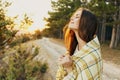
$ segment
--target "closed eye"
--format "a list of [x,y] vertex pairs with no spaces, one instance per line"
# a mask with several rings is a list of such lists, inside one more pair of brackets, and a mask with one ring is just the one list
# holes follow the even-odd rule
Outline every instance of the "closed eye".
[[76,16],[80,16],[80,14],[76,14]]
[[76,18],[80,18],[80,14],[76,14]]
[[81,18],[78,16],[76,16],[76,18]]

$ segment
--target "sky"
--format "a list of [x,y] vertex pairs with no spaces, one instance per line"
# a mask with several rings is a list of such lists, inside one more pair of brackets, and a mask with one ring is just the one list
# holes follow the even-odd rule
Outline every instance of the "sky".
[[33,24],[29,29],[29,30],[42,29],[43,29],[45,25],[45,21],[43,19],[44,17],[48,17],[48,11],[51,11],[52,10],[51,5],[51,0],[6,0],[4,1],[12,2],[12,4],[8,9],[7,15],[12,17],[18,15],[19,15],[19,19],[21,19],[23,15],[23,14],[27,13],[30,18],[32,18],[34,22]]

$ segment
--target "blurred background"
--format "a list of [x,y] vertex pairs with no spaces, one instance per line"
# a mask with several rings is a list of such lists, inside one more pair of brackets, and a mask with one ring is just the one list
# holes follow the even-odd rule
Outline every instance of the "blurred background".
[[44,1],[36,0],[0,0],[0,80],[55,80],[55,76],[58,66],[56,61],[58,57],[62,54],[64,54],[66,50],[64,45],[63,34],[63,29],[65,25],[69,22],[70,17],[73,13],[75,11],[80,7],[84,7],[90,9],[97,17],[99,23],[97,33],[99,39],[101,44],[102,55],[104,64],[103,72],[103,80],[120,80],[120,26],[120,0],[42,0]]

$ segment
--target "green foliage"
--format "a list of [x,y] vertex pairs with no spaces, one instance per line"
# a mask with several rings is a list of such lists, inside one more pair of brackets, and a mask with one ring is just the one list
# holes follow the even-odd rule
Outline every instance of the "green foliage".
[[[118,6],[116,6],[114,5],[114,1],[110,1],[108,2],[104,0],[90,0],[90,2],[89,2],[86,0],[66,0],[68,1],[64,0],[60,0],[56,1],[52,1],[52,5],[53,11],[47,13],[51,16],[49,18],[45,18],[45,20],[49,23],[46,25],[50,28],[47,28],[44,30],[42,32],[43,35],[51,37],[61,38],[61,36],[63,33],[62,31],[64,26],[69,22],[69,19],[70,17],[76,9],[80,7],[84,7],[89,9],[94,13],[97,15],[99,21],[102,22],[104,20],[106,20],[106,23],[101,23],[104,24],[111,24],[109,25],[113,24],[112,25],[116,23],[119,23],[119,21],[115,21],[114,22],[113,17],[116,11],[118,11]],[[112,20],[109,20],[110,19]]]
[[[111,26],[115,25],[113,24],[120,24],[119,21],[120,23],[120,20],[114,20],[114,17],[117,12],[118,14],[119,8],[119,6],[115,4],[115,1],[109,0],[108,1],[102,0],[91,0],[90,3],[87,4],[87,8],[89,9],[94,13],[95,13],[98,18],[99,22],[103,23],[101,24],[103,25],[103,24]],[[117,3],[119,4],[119,0]],[[106,21],[104,23],[101,22]]]
[[[10,17],[6,15],[7,9],[12,3],[6,1],[0,0],[0,50],[4,48],[10,44],[16,45],[15,44],[17,43],[11,43],[11,40],[12,42],[15,36],[18,31],[19,30],[15,30],[14,27],[16,24],[14,23],[14,21],[17,17],[18,16],[12,17]],[[24,14],[24,16],[23,21],[22,19],[20,24],[17,24],[18,25],[20,25],[21,29],[25,29],[29,27],[33,22],[31,18],[26,14]],[[24,37],[22,40],[22,42],[25,42],[29,40],[29,38],[27,37],[22,36]]]
[[41,39],[42,38],[41,31],[39,30],[35,30],[35,33],[32,35],[37,39]]
[[31,40],[40,39],[42,36],[40,30],[36,30],[34,34],[28,33],[15,36],[14,38],[9,45],[11,46],[9,47],[12,47],[22,43],[24,43]]
[[48,67],[46,64],[43,64],[40,69],[41,74],[42,73],[45,73]]
[[8,2],[2,2],[4,1],[0,0],[0,49],[5,46],[3,45],[6,45],[8,41],[8,44],[10,42],[12,37],[16,34],[17,31],[15,30],[13,30],[14,22],[13,20],[14,18],[7,17],[5,13],[6,13],[6,8],[10,6],[12,4]]
[[44,28],[46,29],[42,30],[41,34],[42,33],[41,35],[47,37],[51,37],[50,31],[49,28]]
[[41,63],[40,61],[36,61],[34,58],[38,55],[39,51],[39,48],[37,46],[27,47],[22,45],[21,47],[21,44],[18,48],[14,47],[15,49],[16,50],[11,52],[13,53],[7,53],[5,54],[6,56],[0,60],[4,63],[1,64],[0,62],[0,80],[40,80],[43,76],[44,73],[46,73],[48,66],[46,63]]
[[17,45],[28,41],[31,40],[32,35],[28,34],[23,34],[19,36],[17,36],[11,41],[10,46],[11,47],[16,46]]
[[32,25],[33,21],[27,14],[22,15],[24,16],[23,19],[22,21],[21,19],[20,29],[28,29],[29,26]]
[[[45,18],[45,20],[49,23],[46,25],[50,27],[43,31],[43,33],[41,34],[45,34],[43,35],[59,38],[63,37],[62,36],[63,27],[68,23],[70,17],[77,8],[80,7],[81,2],[79,1],[81,0],[66,0],[68,1],[64,0],[60,0],[56,1],[52,1],[52,4],[53,12],[49,12],[47,13],[51,16],[49,18]],[[45,31],[47,31],[47,33],[44,32]]]

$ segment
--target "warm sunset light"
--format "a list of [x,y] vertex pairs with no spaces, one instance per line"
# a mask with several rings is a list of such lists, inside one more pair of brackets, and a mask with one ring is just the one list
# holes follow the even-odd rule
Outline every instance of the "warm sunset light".
[[45,26],[45,20],[44,22],[43,18],[48,16],[48,10],[51,10],[51,1],[49,0],[6,0],[4,1],[12,2],[12,4],[8,9],[7,15],[10,16],[14,16],[19,15],[18,21],[18,23],[21,18],[22,18],[23,14],[27,13],[26,14],[31,18],[32,18],[33,22],[35,22],[31,25],[32,26],[27,29],[30,31],[38,29],[43,29]]

